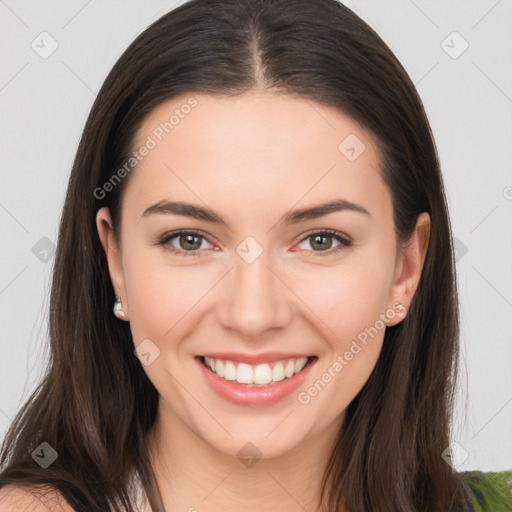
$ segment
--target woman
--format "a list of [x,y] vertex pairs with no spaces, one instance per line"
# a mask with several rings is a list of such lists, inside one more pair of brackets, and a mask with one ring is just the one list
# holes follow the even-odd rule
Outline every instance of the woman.
[[192,0],[163,16],[132,42],[108,75],[88,118],[73,167],[61,222],[51,294],[50,325],[52,360],[42,383],[15,419],[3,444],[0,486],[15,491],[21,503],[54,499],[68,510],[137,510],[136,501],[146,510],[187,510],[448,511],[472,511],[467,485],[448,463],[450,424],[458,361],[458,309],[450,226],[435,145],[422,103],[406,72],[379,36],[350,10],[334,0]]

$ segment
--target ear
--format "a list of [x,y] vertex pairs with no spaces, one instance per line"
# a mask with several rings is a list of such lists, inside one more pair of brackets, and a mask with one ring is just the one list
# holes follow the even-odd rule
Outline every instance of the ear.
[[103,207],[98,210],[96,217],[96,224],[99,236],[106,255],[111,280],[115,294],[120,297],[125,315],[123,319],[128,321],[128,304],[126,294],[124,276],[120,251],[114,238],[110,213],[108,207]]
[[[421,275],[429,244],[431,223],[429,213],[423,212],[418,216],[414,232],[411,238],[402,248],[397,257],[397,263],[395,269],[395,277],[391,290],[388,303],[388,310],[393,309],[397,314],[388,322],[388,325],[394,325],[400,322],[405,316],[416,291]],[[394,307],[397,303],[401,303],[405,308],[400,311]]]

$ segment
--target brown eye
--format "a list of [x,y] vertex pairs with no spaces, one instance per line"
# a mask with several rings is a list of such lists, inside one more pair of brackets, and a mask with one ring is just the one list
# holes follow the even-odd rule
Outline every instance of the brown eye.
[[201,249],[205,249],[201,244],[207,240],[201,233],[194,231],[176,231],[165,235],[159,239],[158,244],[170,251],[185,256],[201,256]]
[[[321,256],[334,254],[350,246],[351,245],[351,241],[341,233],[329,230],[310,233],[309,235],[302,239],[301,243],[309,241],[309,246],[313,249],[311,250],[306,248],[307,251]],[[333,239],[339,243],[333,246]]]
[[179,244],[181,248],[195,250],[199,249],[201,245],[202,241],[200,236],[189,234],[180,235],[178,239]]
[[327,250],[331,248],[333,244],[332,237],[330,236],[326,236],[321,234],[317,234],[310,237],[312,241],[311,244],[312,247],[321,250]]

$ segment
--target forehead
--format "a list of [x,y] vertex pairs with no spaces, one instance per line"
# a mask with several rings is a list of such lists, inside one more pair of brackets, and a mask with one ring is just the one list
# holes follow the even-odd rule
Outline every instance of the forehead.
[[[200,93],[183,94],[164,102],[155,108],[146,118],[138,132],[135,145],[142,145],[148,135],[158,144],[171,148],[178,145],[184,149],[190,149],[200,142],[202,152],[213,150],[216,154],[229,151],[229,156],[239,160],[260,154],[263,147],[267,154],[274,149],[275,154],[290,157],[290,150],[297,155],[320,146],[337,153],[340,139],[352,134],[371,144],[370,138],[354,120],[337,109],[320,104],[296,95],[249,91],[235,96],[223,96]],[[318,153],[317,158],[322,160],[322,155]]]
[[274,208],[277,204],[284,210],[301,201],[305,204],[341,196],[348,200],[374,202],[379,196],[389,203],[391,199],[378,171],[379,163],[377,150],[369,134],[352,119],[337,109],[295,96],[262,92],[249,92],[234,96],[216,96],[200,93],[186,93],[162,103],[147,116],[138,132],[133,150],[145,153],[133,171],[124,197],[133,215],[140,215],[147,206],[164,199],[200,200],[218,208],[237,207],[260,214],[262,208]]

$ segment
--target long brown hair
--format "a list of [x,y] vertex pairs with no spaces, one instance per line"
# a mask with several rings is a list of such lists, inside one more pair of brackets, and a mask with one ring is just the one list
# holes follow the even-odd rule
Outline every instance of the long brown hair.
[[[153,510],[163,510],[146,448],[146,437],[155,420],[159,396],[135,355],[129,324],[116,319],[112,313],[113,290],[95,222],[96,210],[108,205],[118,241],[121,201],[129,176],[104,195],[97,192],[130,157],[138,128],[148,114],[163,101],[184,92],[235,95],[255,87],[302,97],[341,110],[370,131],[381,154],[380,173],[392,193],[397,241],[404,242],[412,234],[417,216],[426,210],[432,221],[429,247],[417,291],[405,321],[386,329],[382,350],[372,375],[350,405],[323,478],[321,500],[329,511],[363,512],[471,510],[464,481],[441,456],[448,444],[458,364],[458,307],[451,232],[437,152],[422,102],[404,68],[381,38],[351,10],[334,0],[191,0],[161,17],[135,39],[111,70],[98,95],[87,120],[72,169],[61,220],[52,282],[49,321],[51,356],[45,376],[14,419],[2,446],[0,484],[48,484],[58,489],[76,510],[130,510],[127,478],[137,468]],[[44,441],[58,451],[58,458],[46,469],[35,463],[30,453]]]

